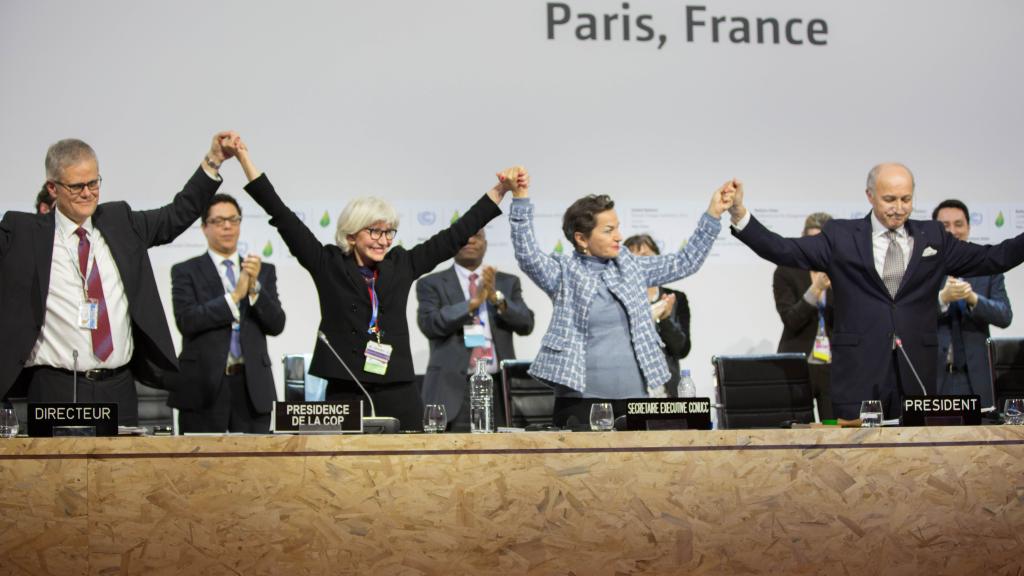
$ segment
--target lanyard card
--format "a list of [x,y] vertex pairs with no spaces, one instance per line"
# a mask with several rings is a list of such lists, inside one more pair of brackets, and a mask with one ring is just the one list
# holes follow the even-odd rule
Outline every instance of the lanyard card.
[[464,326],[464,343],[467,348],[474,348],[486,346],[484,327],[482,324],[470,324]]
[[364,365],[364,371],[375,374],[382,375],[386,373],[393,347],[387,344],[379,343],[371,339],[367,344],[364,354],[366,358]]
[[80,302],[78,313],[78,322],[79,328],[93,330],[97,329],[98,324],[99,300],[90,298]]

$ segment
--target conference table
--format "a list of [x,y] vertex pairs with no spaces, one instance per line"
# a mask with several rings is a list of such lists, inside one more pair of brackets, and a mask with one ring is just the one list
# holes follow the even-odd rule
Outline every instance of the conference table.
[[1024,567],[1024,426],[628,432],[321,436],[218,436],[19,439],[0,440],[0,573],[5,574],[651,574],[1019,574]]

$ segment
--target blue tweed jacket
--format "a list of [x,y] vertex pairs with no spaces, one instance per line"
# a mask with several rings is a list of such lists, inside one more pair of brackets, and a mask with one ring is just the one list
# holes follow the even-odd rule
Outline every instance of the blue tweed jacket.
[[[552,319],[529,372],[534,377],[566,386],[581,392],[586,388],[586,347],[590,308],[598,285],[598,277],[589,273],[580,257],[575,254],[543,254],[538,247],[533,228],[533,205],[527,198],[513,201],[510,217],[512,240],[517,261],[522,271],[552,298],[554,304]],[[665,382],[671,378],[662,349],[663,344],[656,332],[646,295],[646,287],[661,285],[693,274],[702,266],[721,228],[721,223],[705,213],[683,251],[660,256],[634,257],[626,248],[599,277],[617,299],[625,305],[634,352],[644,377],[649,397],[665,397]]]

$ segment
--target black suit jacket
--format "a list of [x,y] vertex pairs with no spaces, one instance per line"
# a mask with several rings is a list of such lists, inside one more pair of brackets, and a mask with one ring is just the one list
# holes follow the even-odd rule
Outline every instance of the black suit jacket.
[[[276,227],[290,251],[310,274],[318,291],[321,315],[320,330],[325,333],[333,347],[364,384],[415,381],[406,313],[408,297],[414,281],[457,253],[470,237],[502,212],[486,194],[453,225],[410,249],[394,245],[376,268],[379,273],[376,288],[380,303],[378,317],[383,343],[392,345],[393,349],[386,375],[379,375],[363,371],[365,346],[371,337],[367,333],[371,312],[369,293],[352,253],[346,254],[335,244],[323,245],[279,197],[265,174],[246,185],[246,190],[270,217],[270,224]],[[322,378],[352,381],[350,376],[321,341],[317,339],[309,372]]]
[[[183,337],[179,380],[168,400],[168,405],[176,408],[198,410],[210,407],[222,383],[230,345],[233,317],[218,270],[207,252],[175,266],[171,270],[173,307],[176,324]],[[250,306],[247,296],[239,302],[240,336],[248,394],[254,407],[259,413],[269,413],[277,397],[272,371],[272,363],[267,351],[266,335],[278,336],[285,327],[285,315],[276,292],[276,274],[273,264],[263,263],[259,274],[260,292],[255,304]]]
[[656,330],[664,345],[664,350],[670,374],[670,378],[666,385],[669,397],[678,397],[681,378],[679,362],[688,355],[692,345],[690,325],[690,311],[687,298],[685,293],[664,287],[659,287],[659,297],[671,294],[675,295],[676,301],[667,319],[656,323]]
[[[807,302],[803,297],[812,284],[809,271],[790,267],[780,266],[775,270],[773,278],[773,291],[776,308],[784,327],[777,349],[778,353],[803,353],[810,356],[818,330],[818,307]],[[826,293],[825,315],[826,333],[831,337],[834,310],[833,301],[834,297],[830,288]]]
[[[453,267],[443,271],[425,276],[418,281],[416,288],[418,301],[417,320],[420,329],[429,340],[430,354],[422,391],[423,404],[445,404],[447,418],[452,422],[461,411],[466,387],[470,352],[464,342],[463,327],[473,321],[468,312],[468,304],[456,271]],[[534,328],[534,314],[523,300],[520,280],[512,274],[496,272],[495,287],[505,295],[507,306],[505,312],[499,312],[492,306],[488,307],[494,350],[498,361],[516,358],[512,334],[529,335]]]
[[[779,265],[824,271],[829,275],[835,300],[834,327],[831,342],[833,355],[832,386],[833,402],[844,418],[856,413],[859,402],[866,399],[890,399],[899,393],[897,377],[909,394],[917,393],[919,388],[905,360],[894,362],[893,337],[898,336],[930,395],[936,392],[937,345],[936,330],[938,312],[937,295],[947,276],[971,276],[1001,273],[1024,261],[1024,234],[994,246],[982,246],[960,241],[948,234],[939,222],[907,220],[906,227],[915,244],[896,298],[891,297],[875,268],[871,235],[871,213],[866,218],[855,220],[830,220],[819,235],[797,238],[784,238],[766,228],[753,217],[741,233],[733,229],[733,234],[762,257]],[[895,406],[890,402],[890,417]]]
[[[118,269],[128,299],[134,345],[131,367],[136,379],[148,385],[163,388],[163,371],[177,371],[177,361],[148,254],[148,248],[172,242],[200,216],[220,182],[213,180],[199,168],[169,205],[153,210],[134,211],[124,201],[99,204],[92,218],[95,228],[103,235]],[[55,221],[55,214],[39,215],[8,211],[0,224],[0,332],[4,336],[4,345],[0,347],[0,397],[6,395],[17,379],[39,335],[44,320],[53,252]],[[25,392],[19,389],[12,396],[21,395]]]

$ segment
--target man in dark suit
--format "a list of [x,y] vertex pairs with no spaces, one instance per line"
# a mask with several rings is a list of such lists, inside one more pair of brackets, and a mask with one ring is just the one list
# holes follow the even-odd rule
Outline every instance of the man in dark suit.
[[[485,232],[482,228],[454,257],[455,264],[452,268],[422,277],[417,284],[418,309],[417,318],[419,327],[429,340],[430,354],[422,391],[423,404],[444,404],[450,431],[469,431],[469,393],[468,378],[472,371],[471,363],[478,357],[490,358],[487,369],[495,379],[495,422],[504,425],[504,406],[498,362],[515,358],[512,334],[529,335],[534,327],[534,314],[523,301],[520,280],[512,274],[497,272],[491,267],[481,267],[487,247]],[[478,326],[469,330],[483,331],[484,346],[470,347],[465,332],[467,326]]]
[[1024,234],[994,246],[982,246],[960,241],[947,233],[939,222],[910,220],[915,182],[909,169],[899,164],[882,164],[874,167],[868,175],[866,195],[873,209],[865,219],[829,221],[819,235],[800,238],[784,238],[762,226],[743,206],[743,184],[735,180],[726,192],[735,198],[731,210],[734,235],[762,257],[780,265],[827,272],[835,298],[835,319],[831,342],[833,358],[832,381],[833,407],[839,418],[857,418],[861,400],[881,399],[886,419],[901,415],[901,399],[904,394],[936,393],[937,340],[936,329],[938,310],[935,299],[947,276],[970,276],[1001,273],[1024,262]]
[[[989,325],[1007,328],[1012,320],[1012,311],[1005,287],[1005,280],[1003,274],[959,278],[948,276],[939,297],[938,348],[938,394],[979,394],[983,407],[994,405],[992,383],[986,341],[990,334]],[[959,240],[967,241],[970,234],[970,212],[962,201],[950,199],[942,202],[933,210],[932,219],[942,223],[947,231]]]
[[261,264],[259,256],[249,255],[241,260],[237,250],[242,216],[240,207],[234,198],[226,194],[217,194],[211,200],[202,219],[202,229],[208,241],[208,252],[172,267],[172,299],[176,324],[183,337],[178,383],[168,399],[168,405],[179,409],[179,431],[184,432],[224,432],[269,433],[272,405],[276,398],[271,359],[267,352],[266,335],[276,336],[284,330],[285,316],[277,295],[275,270],[273,264]]
[[30,402],[70,402],[73,397],[74,370],[79,370],[77,396],[80,401],[118,403],[119,424],[137,424],[136,379],[150,386],[162,387],[163,372],[177,370],[177,361],[148,256],[147,248],[171,242],[197,219],[221,182],[218,169],[222,162],[233,155],[233,133],[217,133],[204,160],[171,204],[154,210],[134,211],[125,202],[98,203],[101,181],[96,154],[87,143],[73,139],[62,140],[49,148],[45,162],[48,189],[55,199],[56,211],[43,215],[7,211],[0,225],[0,329],[5,343],[0,348],[0,397],[27,395]]

